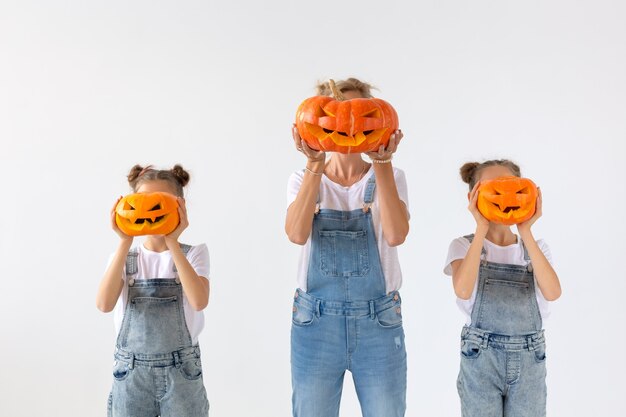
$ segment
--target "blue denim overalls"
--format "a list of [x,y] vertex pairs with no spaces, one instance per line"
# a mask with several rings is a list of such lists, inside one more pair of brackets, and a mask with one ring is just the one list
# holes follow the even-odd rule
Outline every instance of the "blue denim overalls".
[[351,370],[363,417],[403,417],[406,406],[406,356],[399,295],[397,291],[387,294],[370,211],[375,187],[375,179],[373,175],[367,182],[364,198],[364,208],[351,211],[319,209],[319,203],[313,221],[310,258],[307,279],[307,292],[298,289],[294,297],[291,340],[292,396],[293,413],[294,417],[338,417],[345,370]]
[[[471,315],[471,326],[464,326],[461,337],[461,365],[457,385],[460,397],[463,417],[540,417],[546,414],[546,393],[545,342],[541,318],[535,294],[535,283],[530,262],[525,266],[493,263],[485,261],[487,252],[483,248],[475,303]],[[524,252],[524,259],[530,261],[526,247],[521,242]],[[471,242],[474,235],[464,236]]]
[[[113,387],[108,402],[108,417],[207,417],[209,406],[203,382],[199,346],[192,346],[192,340],[186,324],[183,307],[183,292],[179,279],[147,279],[135,280],[133,276],[138,272],[137,264],[138,248],[129,251],[126,262],[126,272],[128,284],[128,299],[116,346]],[[191,246],[180,245],[186,256]]]

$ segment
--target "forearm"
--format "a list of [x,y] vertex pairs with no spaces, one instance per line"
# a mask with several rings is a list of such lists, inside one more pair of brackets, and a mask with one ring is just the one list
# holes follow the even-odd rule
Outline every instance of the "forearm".
[[478,227],[466,255],[464,259],[456,261],[459,264],[453,265],[453,284],[456,296],[460,298],[466,300],[471,297],[479,272],[482,250],[486,234],[486,230]]
[[190,305],[197,311],[203,310],[208,304],[210,288],[208,279],[204,277],[199,276],[191,265],[177,242],[168,246],[173,260],[184,292]]
[[[321,179],[321,175],[317,175],[305,170],[301,186],[295,199],[288,209],[285,224],[285,231],[290,241],[297,244],[303,245],[308,239],[310,235],[312,226],[313,218],[318,197]],[[322,173],[324,169],[324,161],[308,162],[307,168],[316,173]]]
[[409,229],[408,213],[405,203],[400,199],[396,185],[391,163],[380,164],[374,162],[373,167],[375,172],[381,223],[383,231],[383,235],[385,239],[390,246],[396,246],[402,244],[408,235]]
[[98,309],[104,312],[109,312],[113,310],[118,299],[124,284],[123,277],[123,270],[128,252],[132,244],[132,239],[130,240],[121,240],[115,253],[112,261],[108,267],[100,283],[96,298],[96,305]]
[[531,230],[526,231],[520,231],[520,235],[528,251],[531,261],[535,278],[538,286],[545,299],[549,301],[553,301],[559,298],[561,294],[561,288],[558,276],[541,250],[533,236]]

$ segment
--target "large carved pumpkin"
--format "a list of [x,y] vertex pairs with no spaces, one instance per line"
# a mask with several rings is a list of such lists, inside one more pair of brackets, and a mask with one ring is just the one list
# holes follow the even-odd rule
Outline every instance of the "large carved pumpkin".
[[479,186],[478,191],[477,206],[482,215],[490,221],[501,224],[510,225],[521,223],[531,218],[535,212],[538,193],[536,185],[529,179],[512,176],[507,176],[485,181]]
[[314,96],[303,101],[296,112],[296,126],[300,135],[312,149],[344,153],[357,153],[378,150],[381,145],[386,146],[391,135],[399,127],[397,114],[393,107],[385,101],[377,98],[358,98],[347,100],[343,100],[328,96]]
[[179,224],[178,206],[177,197],[172,194],[164,192],[153,192],[151,193],[137,193],[128,195],[122,198],[118,203],[116,207],[116,223],[121,231],[130,236],[149,235],[165,235],[171,233]]

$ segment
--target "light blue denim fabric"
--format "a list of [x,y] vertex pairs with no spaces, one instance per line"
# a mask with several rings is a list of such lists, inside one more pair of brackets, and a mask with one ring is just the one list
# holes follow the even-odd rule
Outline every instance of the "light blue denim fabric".
[[294,299],[291,340],[292,395],[293,416],[298,417],[338,417],[345,370],[351,371],[363,417],[404,417],[406,406],[406,355],[399,292],[385,293],[385,284],[369,209],[376,181],[373,177],[369,180],[364,197],[366,210],[341,211],[322,209],[315,216],[313,222],[310,260],[307,281],[307,293],[297,289]]
[[[209,406],[202,378],[202,370],[199,346],[193,346],[184,316],[182,286],[177,279],[159,279],[137,280],[129,278],[128,301],[117,341],[113,374],[113,385],[108,403],[108,417],[208,417]],[[127,262],[127,269],[132,273],[132,254]]]
[[[461,335],[461,365],[457,385],[460,397],[463,417],[541,417],[546,415],[546,391],[545,341],[541,318],[536,299],[532,265],[525,266],[490,263],[483,260],[480,267],[477,294],[471,317],[471,326],[465,326]],[[529,257],[524,247],[525,260]],[[465,237],[471,241],[472,235]]]

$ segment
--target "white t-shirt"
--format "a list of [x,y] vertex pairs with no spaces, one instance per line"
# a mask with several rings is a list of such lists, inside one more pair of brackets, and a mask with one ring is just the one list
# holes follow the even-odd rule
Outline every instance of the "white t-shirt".
[[[137,261],[138,271],[133,277],[137,280],[141,279],[160,278],[176,279],[176,274],[173,270],[174,263],[169,250],[162,252],[156,252],[146,249],[143,245],[139,245]],[[187,259],[198,275],[209,279],[209,254],[207,246],[204,244],[196,246],[192,246],[187,255]],[[183,292],[183,303],[185,319],[194,345],[198,343],[198,337],[204,326],[204,315],[202,311],[196,311],[190,306],[186,296]],[[126,280],[126,271],[124,266],[122,279],[124,280],[124,286],[114,310],[114,321],[116,334],[119,334],[121,327],[128,296],[128,286]],[[113,255],[110,256],[109,263],[112,261]]]
[[[374,174],[371,166],[361,180],[351,186],[346,187],[333,182],[326,176],[322,174],[320,189],[320,208],[344,211],[350,211],[363,208],[365,188],[368,180]],[[396,247],[390,247],[382,236],[382,225],[380,221],[380,215],[378,201],[378,194],[375,190],[373,203],[371,209],[373,225],[383,272],[386,283],[386,293],[400,289],[402,281],[402,276]],[[307,277],[311,244],[310,236],[302,249],[298,267],[297,284],[300,289],[307,292]],[[295,200],[303,180],[304,171],[297,171],[292,174],[288,180],[287,201],[287,207]],[[408,195],[405,174],[401,169],[393,168],[396,185],[400,199],[404,202],[408,210]]]
[[[520,237],[517,235],[517,242],[511,245],[505,246],[500,246],[493,243],[486,239],[484,241],[484,247],[486,251],[486,258],[487,262],[526,266],[529,262],[524,259],[524,254]],[[464,259],[470,246],[470,242],[463,237],[459,237],[451,242],[448,253],[444,269],[445,274],[451,276],[452,272],[451,262],[460,259]],[[471,325],[471,315],[476,297],[478,282],[477,278],[475,284],[471,297],[467,300],[457,298],[456,302],[461,311],[466,315],[466,325]],[[550,313],[549,307],[549,303],[543,296],[535,280],[535,293],[540,313],[544,324]],[[547,260],[552,264],[551,254],[548,245],[541,239],[536,241]]]

